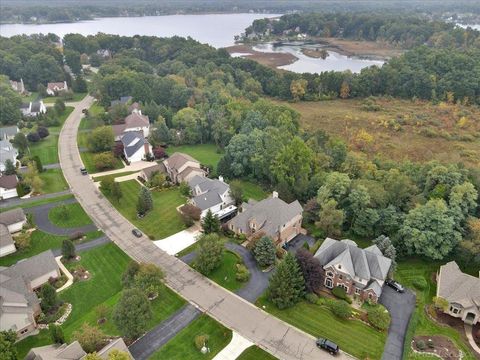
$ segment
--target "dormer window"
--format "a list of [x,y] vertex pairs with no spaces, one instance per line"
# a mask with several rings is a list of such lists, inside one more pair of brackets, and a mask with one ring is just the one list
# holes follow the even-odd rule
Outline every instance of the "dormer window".
[[338,269],[342,269],[342,267],[340,263],[338,266]]
[[332,272],[330,271],[329,270],[326,274],[327,277],[333,277],[334,276]]

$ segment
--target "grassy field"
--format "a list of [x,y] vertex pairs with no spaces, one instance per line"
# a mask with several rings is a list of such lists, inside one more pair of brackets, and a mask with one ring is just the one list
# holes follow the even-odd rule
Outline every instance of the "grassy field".
[[372,359],[381,359],[386,338],[386,333],[380,332],[358,320],[342,320],[338,318],[328,309],[322,306],[305,302],[300,303],[291,308],[280,310],[273,304],[268,301],[265,296],[261,296],[257,302],[257,306],[283,320],[316,337],[326,337],[338,344],[340,348],[354,356],[362,359],[368,357]]
[[241,355],[235,360],[276,360],[277,358],[260,348],[256,346],[251,346],[241,353]]
[[[443,335],[454,341],[456,345],[460,348],[465,355],[463,359],[475,360],[475,358],[472,352],[463,341],[459,333],[452,328],[439,326],[430,320],[424,311],[425,305],[432,303],[432,299],[436,293],[436,286],[432,279],[432,275],[437,272],[439,268],[444,263],[414,259],[416,260],[400,261],[395,274],[397,280],[403,285],[413,289],[413,281],[418,278],[426,278],[428,286],[424,291],[416,290],[417,298],[417,306],[410,322],[411,336],[418,335]],[[410,360],[420,358],[410,350],[410,346],[407,346],[407,354],[406,358]],[[407,343],[410,343],[410,339],[407,338]]]
[[[85,152],[80,152],[80,155],[83,163],[88,172],[92,174],[93,173],[98,173],[98,171],[96,167],[95,168],[94,157],[94,153],[92,153],[87,151]],[[124,164],[123,163],[120,159],[116,158],[115,159],[115,165],[113,169],[120,169],[124,168]]]
[[120,177],[129,175],[135,173],[135,171],[126,171],[128,172],[116,173],[111,175],[107,175],[94,177],[92,178],[94,182],[99,182],[105,179],[109,178],[114,179]]
[[202,164],[211,166],[216,169],[216,167],[223,154],[218,152],[216,145],[212,144],[200,144],[196,145],[189,145],[175,146],[171,146],[166,149],[168,156],[176,152],[180,152],[185,153],[191,156],[197,160]]
[[46,199],[34,200],[30,202],[24,203],[20,205],[14,205],[9,207],[3,208],[0,209],[0,212],[2,212],[10,210],[14,208],[21,208],[25,209],[49,203],[56,202],[63,200],[69,199],[74,197],[75,196],[69,194],[67,195],[63,195],[56,197]]
[[29,148],[31,156],[39,156],[40,160],[43,165],[59,163],[58,156],[58,135],[51,134],[44,139],[43,139],[36,143],[30,143]]
[[245,283],[240,282],[236,280],[236,264],[241,262],[240,257],[235,253],[228,250],[224,252],[223,259],[221,266],[213,271],[208,277],[223,287],[231,291],[234,291],[242,287]]
[[241,184],[241,185],[243,192],[243,197],[244,201],[248,201],[249,199],[253,199],[258,201],[264,199],[268,197],[269,193],[264,190],[261,186],[255,183],[245,180],[238,180]]
[[61,169],[48,169],[39,174],[39,175],[43,182],[42,194],[46,194],[58,192],[69,189],[68,186],[64,178],[63,173]]
[[68,228],[79,227],[85,225],[91,224],[93,222],[90,218],[85,212],[79,203],[72,203],[70,204],[60,205],[53,208],[49,211],[48,217],[51,222],[56,225],[63,228]]
[[129,181],[121,182],[120,185],[123,196],[118,203],[110,199],[110,200],[120,213],[128,219],[148,236],[153,236],[156,240],[164,238],[174,234],[184,229],[185,227],[176,208],[181,204],[185,203],[185,199],[177,188],[172,188],[167,190],[151,193],[153,198],[154,208],[144,218],[140,219],[137,216],[136,205],[141,185],[134,179]]
[[[74,93],[73,95],[73,99],[69,100],[63,100],[66,102],[77,102],[82,100],[87,94],[88,93]],[[43,98],[43,102],[47,104],[55,103],[56,100],[60,98],[61,100],[61,97],[57,96],[50,96]]]
[[348,144],[351,149],[359,149],[358,138],[359,131],[365,129],[373,138],[372,143],[365,151],[372,157],[378,154],[382,154],[386,157],[399,161],[403,160],[426,161],[436,159],[442,161],[455,163],[462,162],[470,166],[480,166],[480,123],[475,119],[480,119],[480,108],[475,106],[445,105],[434,105],[428,102],[381,98],[376,100],[376,104],[380,107],[379,111],[367,111],[363,109],[364,100],[334,100],[330,101],[287,103],[301,114],[301,126],[308,131],[323,130],[329,134],[343,138]]
[[[231,340],[232,332],[211,318],[206,315],[202,315],[192,322],[159,350],[150,357],[150,360],[177,359],[188,360],[201,359],[206,360],[213,359],[217,353],[221,351]],[[210,350],[207,354],[203,354],[195,347],[194,340],[197,335],[208,335],[209,339],[207,345]]]

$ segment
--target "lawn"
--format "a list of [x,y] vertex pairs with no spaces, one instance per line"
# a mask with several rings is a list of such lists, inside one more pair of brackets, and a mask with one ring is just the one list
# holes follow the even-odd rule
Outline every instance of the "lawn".
[[63,191],[68,189],[68,186],[64,178],[63,173],[61,169],[48,169],[39,174],[39,175],[43,182],[42,190],[42,194],[46,194],[58,192]]
[[[98,171],[96,167],[95,168],[94,157],[95,154],[87,151],[84,152],[80,152],[80,155],[83,163],[88,172],[92,174],[94,173],[98,173]],[[119,169],[124,168],[124,164],[123,163],[120,159],[116,158],[115,159],[115,164],[113,169]]]
[[33,201],[27,202],[20,205],[16,205],[9,207],[4,208],[0,208],[0,212],[2,212],[10,210],[14,208],[18,208],[20,207],[24,209],[46,204],[63,200],[70,199],[74,197],[73,195],[67,194],[68,195],[63,195],[56,197],[44,199],[37,200],[35,201],[33,196]]
[[89,217],[85,212],[79,203],[70,203],[72,204],[59,205],[53,208],[49,211],[48,217],[51,222],[56,225],[63,228],[70,228],[84,226],[92,223],[92,221]]
[[249,199],[253,199],[259,201],[264,199],[268,197],[269,194],[259,185],[250,181],[244,180],[237,180],[240,182],[242,190],[243,190],[243,197],[244,201],[248,202]]
[[[69,100],[63,100],[66,102],[78,102],[82,100],[87,94],[88,93],[74,93],[73,95],[73,99]],[[42,99],[45,104],[47,104],[56,103],[54,102],[58,99],[62,99],[63,101],[62,97],[56,96],[49,96]]]
[[380,332],[358,320],[342,320],[337,317],[326,307],[305,302],[301,302],[291,308],[280,310],[263,296],[257,300],[257,306],[272,314],[286,322],[316,337],[326,337],[339,345],[341,349],[361,359],[368,357],[371,359],[380,359],[382,355],[385,342],[387,336],[386,332]]
[[244,351],[240,354],[240,356],[235,360],[276,360],[277,358],[260,348],[256,346],[251,346]]
[[94,177],[92,178],[94,182],[99,182],[105,179],[109,178],[114,179],[120,177],[129,175],[135,173],[135,171],[126,171],[126,172],[111,174],[112,175],[107,175]]
[[242,287],[245,283],[240,282],[236,280],[236,264],[242,262],[240,257],[235,253],[231,251],[227,250],[223,253],[223,258],[221,266],[216,269],[208,275],[209,278],[217,283],[221,286],[231,291],[234,291]]
[[43,139],[36,143],[29,143],[29,148],[31,156],[38,156],[42,164],[43,165],[59,163],[58,154],[58,135],[54,134],[50,134],[49,136]]
[[218,163],[223,156],[223,154],[217,151],[217,146],[213,144],[200,144],[196,145],[189,145],[175,146],[171,146],[166,149],[168,156],[176,152],[180,152],[185,153],[191,156],[197,160],[202,164],[212,166],[215,170]]
[[[231,340],[233,332],[206,315],[202,315],[192,322],[159,350],[150,357],[150,360],[177,359],[188,360],[199,359],[206,360],[213,359],[217,353],[221,351]],[[210,350],[207,354],[203,354],[195,347],[194,340],[197,335],[208,335],[209,339],[207,345]]]
[[119,202],[109,199],[118,211],[148,236],[152,236],[155,240],[162,239],[185,229],[185,225],[176,209],[179,205],[185,203],[185,199],[177,188],[172,188],[161,191],[151,191],[154,207],[144,218],[140,219],[137,216],[136,206],[141,186],[135,179],[119,183],[123,195]]
[[[416,278],[422,277],[427,280],[428,287],[424,291],[416,290],[417,298],[417,305],[409,326],[409,332],[407,335],[406,344],[410,344],[411,337],[417,335],[443,335],[448,337],[453,340],[456,344],[465,354],[464,359],[476,359],[471,351],[463,341],[459,333],[454,329],[437,325],[428,318],[424,310],[425,306],[431,302],[436,293],[436,286],[432,280],[432,276],[439,268],[442,263],[417,259],[406,260],[399,262],[395,274],[395,278],[405,286],[414,289],[413,282]],[[406,359],[415,359],[419,357],[410,350],[410,346],[406,345]]]

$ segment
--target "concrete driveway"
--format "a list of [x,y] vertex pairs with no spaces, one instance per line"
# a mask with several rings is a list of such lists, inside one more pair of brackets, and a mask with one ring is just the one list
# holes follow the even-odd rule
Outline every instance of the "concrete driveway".
[[405,293],[398,293],[389,286],[385,286],[379,301],[383,305],[387,308],[390,313],[392,321],[388,331],[388,337],[385,346],[382,358],[384,360],[402,360],[403,354],[405,336],[411,316],[415,308],[416,301],[414,292],[408,289],[406,289]]
[[174,255],[186,248],[195,243],[198,235],[200,234],[200,227],[195,225],[187,229],[179,232],[175,234],[161,240],[154,241],[155,245],[170,255]]

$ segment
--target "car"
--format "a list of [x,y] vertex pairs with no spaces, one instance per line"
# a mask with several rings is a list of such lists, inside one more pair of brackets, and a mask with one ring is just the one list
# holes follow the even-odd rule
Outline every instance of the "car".
[[387,279],[385,283],[396,291],[400,293],[403,293],[405,290],[403,286],[399,283],[392,279]]
[[133,235],[138,238],[142,237],[143,235],[141,231],[137,229],[133,229],[132,232]]
[[338,345],[327,339],[323,338],[318,338],[316,341],[316,343],[317,347],[327,351],[332,355],[334,355],[338,354],[340,350]]
[[82,175],[87,175],[88,173],[86,169],[87,168],[80,168],[80,171]]

